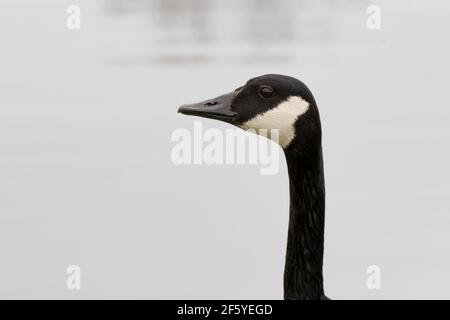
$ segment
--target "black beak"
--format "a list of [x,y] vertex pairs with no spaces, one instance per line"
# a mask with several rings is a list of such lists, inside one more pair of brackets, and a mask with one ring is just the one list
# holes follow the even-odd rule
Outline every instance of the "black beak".
[[236,92],[230,92],[232,93],[225,94],[213,99],[206,100],[202,102],[191,104],[186,104],[179,107],[178,112],[187,115],[192,115],[207,118],[219,120],[230,123],[235,123],[237,120],[239,115],[235,112],[231,110],[231,105],[233,100],[236,95]]

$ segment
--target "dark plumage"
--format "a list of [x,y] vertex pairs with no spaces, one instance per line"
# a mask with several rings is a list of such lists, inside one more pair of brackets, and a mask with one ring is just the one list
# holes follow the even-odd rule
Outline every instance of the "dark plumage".
[[[325,190],[321,137],[321,126],[319,112],[314,98],[307,86],[297,79],[281,75],[264,75],[250,80],[242,87],[222,96],[195,104],[181,106],[179,112],[192,115],[221,120],[243,128],[251,127],[259,117],[264,117],[270,109],[277,113],[274,125],[281,126],[281,135],[285,135],[286,145],[282,144],[288,167],[290,191],[290,209],[286,259],[284,279],[284,299],[327,299],[324,294],[322,268],[323,262],[324,240]],[[256,122],[270,125],[270,121],[274,116],[267,116],[264,121]],[[296,133],[292,136],[288,134],[291,130]],[[297,98],[290,102],[292,97]]]

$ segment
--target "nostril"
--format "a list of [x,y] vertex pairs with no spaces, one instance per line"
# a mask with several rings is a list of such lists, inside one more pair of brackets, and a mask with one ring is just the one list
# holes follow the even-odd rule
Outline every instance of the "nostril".
[[216,105],[219,103],[216,101],[207,101],[205,104],[205,105],[210,106]]

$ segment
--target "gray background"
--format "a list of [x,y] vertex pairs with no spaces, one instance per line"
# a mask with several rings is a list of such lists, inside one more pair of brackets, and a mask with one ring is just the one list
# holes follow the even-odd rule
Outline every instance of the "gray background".
[[[276,176],[261,176],[257,165],[174,166],[170,160],[171,134],[176,128],[192,129],[194,119],[176,114],[178,105],[212,97],[242,85],[248,78],[269,72],[293,75],[309,85],[318,101],[323,123],[327,197],[326,233],[324,273],[326,293],[334,299],[425,298],[450,298],[449,171],[449,53],[450,5],[447,1],[205,1],[137,1],[35,1],[1,0],[0,11],[0,298],[265,298],[282,299],[282,279],[288,218],[288,180],[284,160]],[[66,29],[66,8],[72,3],[82,7],[82,30],[70,31]],[[78,264],[82,270],[82,290],[70,291],[65,287],[67,265]],[[366,7],[374,2],[382,9],[382,29],[375,31],[366,29]],[[382,290],[371,291],[366,288],[366,267],[372,264],[381,266]],[[226,124],[205,120],[204,128],[230,128]]]

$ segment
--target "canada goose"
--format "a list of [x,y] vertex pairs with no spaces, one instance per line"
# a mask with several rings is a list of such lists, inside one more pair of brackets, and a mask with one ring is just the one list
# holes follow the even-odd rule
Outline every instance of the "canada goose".
[[257,132],[261,129],[279,129],[279,144],[283,148],[288,168],[290,191],[290,212],[284,278],[284,299],[329,299],[324,295],[322,270],[323,260],[324,238],[325,189],[321,137],[321,125],[318,109],[314,98],[307,86],[297,79],[282,75],[269,74],[250,79],[245,85],[229,93],[198,103],[181,106],[178,111],[183,114],[192,115],[224,121],[244,129],[253,129]]

